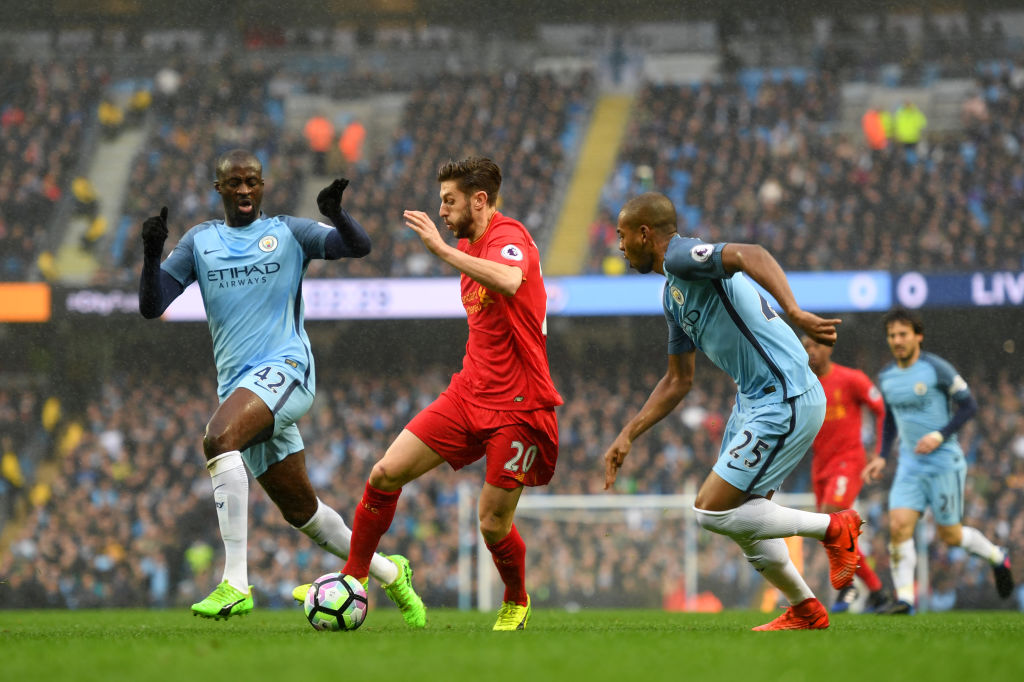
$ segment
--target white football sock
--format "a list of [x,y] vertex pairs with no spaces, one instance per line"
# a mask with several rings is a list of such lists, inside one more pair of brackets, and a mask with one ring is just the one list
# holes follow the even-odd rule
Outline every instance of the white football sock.
[[1004,559],[1004,554],[1002,550],[993,543],[987,539],[983,533],[972,527],[962,526],[962,532],[961,547],[970,552],[988,561],[993,564],[1000,564]]
[[912,605],[915,603],[915,589],[914,585],[916,562],[917,558],[914,540],[912,538],[897,544],[889,544],[891,572],[898,599]]
[[[320,546],[343,560],[349,556],[352,531],[334,509],[326,505],[318,498],[318,508],[309,521],[298,529],[309,537]],[[398,569],[394,563],[379,553],[374,553],[369,570],[370,576],[382,584],[391,584],[398,576]]]
[[748,543],[737,541],[750,564],[784,595],[792,606],[807,599],[815,596],[800,574],[792,561],[785,540],[777,538],[773,539],[759,540]]
[[214,498],[220,530],[225,549],[225,566],[223,576],[232,586],[244,593],[248,593],[249,587],[247,576],[247,524],[248,478],[243,460],[239,451],[235,450],[218,455],[207,462],[207,467],[212,479]]
[[831,519],[828,514],[804,511],[781,506],[764,498],[753,498],[736,508],[725,511],[706,511],[694,507],[698,522],[705,529],[740,540],[754,540],[800,536],[823,540]]

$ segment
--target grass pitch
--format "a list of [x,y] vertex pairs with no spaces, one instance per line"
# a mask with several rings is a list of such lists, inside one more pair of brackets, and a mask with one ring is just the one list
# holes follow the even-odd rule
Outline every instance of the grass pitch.
[[586,610],[576,613],[537,609],[524,633],[492,633],[493,614],[431,609],[427,630],[408,631],[395,610],[372,611],[362,629],[348,633],[317,633],[306,623],[300,609],[276,611],[257,608],[250,616],[217,622],[193,618],[187,609],[161,610],[43,611],[0,611],[0,680],[39,682],[46,680],[233,680],[241,682],[339,680],[369,681],[468,681],[515,680],[519,682],[594,680],[685,680],[715,682],[731,680],[784,680],[788,682],[986,680],[1024,680],[1024,614],[1013,612],[956,612],[899,617],[835,615],[828,631],[755,633],[749,629],[771,618],[761,613],[734,611],[717,614],[688,614],[623,610]]

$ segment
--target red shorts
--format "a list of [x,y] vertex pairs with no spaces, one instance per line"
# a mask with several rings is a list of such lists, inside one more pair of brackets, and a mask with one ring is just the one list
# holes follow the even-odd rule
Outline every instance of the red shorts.
[[486,456],[485,482],[500,488],[512,489],[522,486],[545,486],[553,476],[558,455],[558,429],[554,407],[525,411],[502,411],[479,407],[455,393],[444,391],[439,397],[411,420],[406,428],[442,457],[453,469],[457,470]]
[[852,507],[863,485],[861,474],[864,464],[863,460],[855,461],[839,461],[829,466],[828,470],[813,479],[813,488],[819,510],[828,505],[844,509]]

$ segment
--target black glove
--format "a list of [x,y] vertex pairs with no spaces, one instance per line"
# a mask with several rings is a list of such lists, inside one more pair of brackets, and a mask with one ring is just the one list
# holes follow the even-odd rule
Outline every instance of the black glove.
[[142,237],[144,248],[144,254],[146,258],[154,258],[159,259],[162,254],[164,243],[168,235],[167,221],[168,210],[166,206],[162,208],[159,216],[152,216],[144,221],[142,227]]
[[334,180],[331,184],[320,191],[317,197],[317,205],[322,215],[332,219],[339,216],[341,212],[341,202],[343,193],[350,181],[345,178],[340,178]]

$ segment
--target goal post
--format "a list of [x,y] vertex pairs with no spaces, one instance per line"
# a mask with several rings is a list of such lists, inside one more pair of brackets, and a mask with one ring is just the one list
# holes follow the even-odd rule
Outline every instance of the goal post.
[[[543,553],[557,551],[550,541],[569,532],[541,532],[537,538],[523,526],[549,522],[569,524],[574,528],[597,534],[599,540],[619,532],[627,542],[646,537],[652,550],[661,546],[662,554],[670,556],[680,574],[679,591],[685,593],[685,604],[694,604],[703,589],[699,575],[708,573],[708,566],[701,566],[701,544],[715,543],[717,547],[733,546],[727,538],[710,538],[699,526],[692,508],[696,495],[695,486],[691,483],[679,494],[607,494],[551,495],[524,491],[517,508],[516,521],[528,544],[528,577],[533,575],[530,560],[546,559]],[[467,482],[458,486],[459,557],[458,561],[459,609],[495,610],[500,602],[500,584],[489,552],[479,535],[476,509],[477,493]],[[799,494],[777,494],[773,499],[786,506],[813,510],[815,503],[812,493]],[[752,585],[751,570],[747,572],[744,564],[743,585]],[[562,547],[560,556],[574,556]],[[586,531],[595,524],[601,524],[602,529]],[[641,553],[632,547],[624,550],[633,554]],[[589,553],[585,547],[578,547],[579,552]],[[582,544],[589,538],[578,538]],[[658,529],[669,529],[665,534]]]

